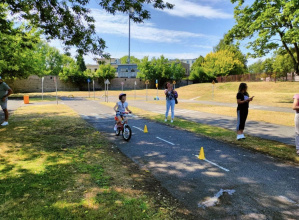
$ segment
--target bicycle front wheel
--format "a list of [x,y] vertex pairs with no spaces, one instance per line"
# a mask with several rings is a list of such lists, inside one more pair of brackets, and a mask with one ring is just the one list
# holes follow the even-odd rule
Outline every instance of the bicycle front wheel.
[[124,127],[123,134],[123,138],[125,141],[129,141],[131,138],[132,134],[131,127],[130,129],[129,125],[125,125]]

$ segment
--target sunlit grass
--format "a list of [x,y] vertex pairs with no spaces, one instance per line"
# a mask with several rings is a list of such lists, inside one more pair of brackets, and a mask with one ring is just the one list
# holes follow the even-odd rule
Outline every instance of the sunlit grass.
[[[249,111],[248,120],[264,122],[281,125],[294,127],[294,115],[293,113],[281,112],[267,111],[263,110],[249,109]],[[176,106],[183,109],[195,110],[196,111],[210,113],[218,115],[222,115],[226,116],[235,117],[237,116],[236,109],[237,108],[222,106],[210,105],[194,103],[189,103],[181,102]],[[147,103],[158,105],[156,104],[165,106],[165,101],[150,101]]]
[[[248,91],[251,96],[255,96],[253,103],[258,105],[271,106],[284,107],[291,108],[294,94],[298,93],[299,89],[299,82],[247,82],[248,86]],[[179,94],[179,99],[192,99],[198,97],[194,100],[204,100],[220,102],[236,103],[236,96],[240,82],[230,82],[228,83],[216,83],[214,86],[214,97],[213,94],[213,88],[211,83],[207,83],[195,84],[178,88],[177,90]],[[65,96],[66,97],[89,97],[88,91],[70,91],[64,92],[62,91],[57,93],[59,97]],[[125,90],[124,92],[127,94],[130,100],[134,100],[135,90]],[[145,101],[146,93],[146,89],[136,90],[136,95],[145,97],[143,99]],[[109,90],[109,96],[117,96],[123,91],[119,90]],[[148,95],[154,97],[157,95],[157,89],[148,89]],[[95,94],[98,99],[104,97],[105,91],[96,91]],[[45,96],[53,99],[57,94],[54,92],[46,92]],[[42,93],[29,93],[30,97],[40,98]],[[158,89],[158,97],[163,97],[164,95],[163,89]],[[24,97],[22,96],[28,93],[21,93],[12,95],[18,97]],[[91,93],[91,98],[93,98],[93,93]],[[136,98],[141,99],[141,97]]]
[[[172,202],[171,197],[163,191],[157,191],[153,182],[153,178],[147,173],[138,169],[129,159],[124,156],[99,133],[85,122],[72,110],[64,105],[45,105],[41,106],[27,106],[17,110],[11,119],[9,126],[0,129],[0,219],[178,219],[187,217],[186,210],[178,208],[179,204]],[[166,203],[160,200],[161,195],[166,198]]]

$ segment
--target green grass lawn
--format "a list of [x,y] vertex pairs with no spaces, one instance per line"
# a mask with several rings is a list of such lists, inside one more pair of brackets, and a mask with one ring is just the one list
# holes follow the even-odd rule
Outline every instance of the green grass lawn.
[[147,171],[141,170],[131,161],[123,155],[98,132],[84,121],[73,111],[65,105],[45,105],[41,106],[27,106],[17,110],[13,115],[8,126],[0,129],[0,219],[190,219],[189,213],[169,195]]
[[[130,106],[130,108],[133,112],[135,114],[140,116],[166,125],[171,126],[188,131],[224,142],[252,150],[270,155],[287,161],[291,161],[299,164],[299,158],[296,153],[295,146],[288,145],[278,142],[264,139],[247,135],[246,136],[246,140],[238,141],[236,139],[236,132],[227,129],[198,123],[179,118],[175,118],[174,124],[169,122],[165,123],[164,121],[165,117],[164,115],[151,112],[138,108]],[[114,103],[108,103],[102,102],[102,104],[112,107],[114,106]]]

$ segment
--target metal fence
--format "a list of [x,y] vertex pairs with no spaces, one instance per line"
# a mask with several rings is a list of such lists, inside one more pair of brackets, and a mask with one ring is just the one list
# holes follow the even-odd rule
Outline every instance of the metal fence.
[[219,83],[226,82],[244,82],[244,81],[248,82],[252,82],[267,81],[267,82],[274,81],[295,81],[299,82],[299,75],[294,73],[290,73],[283,77],[276,78],[275,75],[275,73],[269,74],[261,73],[263,74],[249,74],[233,75],[217,77],[216,79]]

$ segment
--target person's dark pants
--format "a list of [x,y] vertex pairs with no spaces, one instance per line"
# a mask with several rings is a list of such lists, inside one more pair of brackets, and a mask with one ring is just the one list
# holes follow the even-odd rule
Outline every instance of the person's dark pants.
[[247,119],[248,113],[248,109],[244,110],[237,110],[237,131],[242,130],[244,130],[246,121]]
[[296,113],[295,118],[295,129],[296,135],[295,139],[296,143],[296,150],[299,150],[299,113]]

